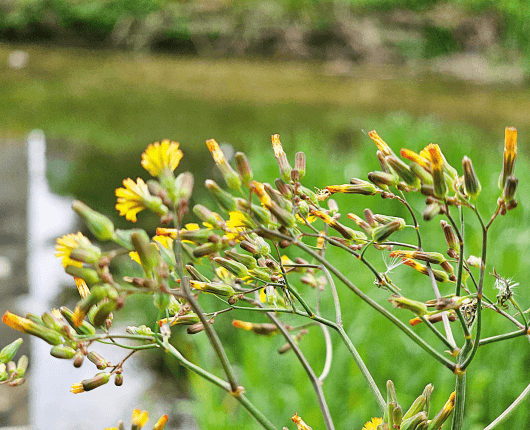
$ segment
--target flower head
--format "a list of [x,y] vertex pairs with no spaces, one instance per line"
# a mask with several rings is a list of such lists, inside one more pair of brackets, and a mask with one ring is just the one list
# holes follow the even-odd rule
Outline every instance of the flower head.
[[163,205],[160,198],[152,196],[149,192],[148,186],[141,178],[137,178],[136,184],[130,177],[122,181],[125,188],[116,188],[115,193],[117,200],[116,208],[120,213],[120,215],[125,217],[128,221],[136,222],[138,213],[144,209],[148,208],[154,211],[157,215],[162,216],[168,212],[167,206]]
[[297,430],[312,430],[312,428],[305,423],[302,419],[302,418],[297,415],[297,413],[295,413],[295,414],[291,419],[297,426]]
[[132,417],[132,421],[131,423],[133,427],[133,429],[140,429],[146,424],[149,419],[148,412],[146,411],[141,411],[138,409],[134,409],[133,412]]
[[366,423],[363,428],[362,430],[376,430],[378,425],[382,424],[383,421],[382,418],[372,418],[372,420]]
[[88,238],[87,238],[80,232],[74,234],[68,234],[56,239],[55,256],[61,260],[63,267],[66,267],[70,265],[78,267],[82,267],[84,265],[79,261],[77,261],[70,258],[70,256],[73,250],[81,246],[92,247],[92,245]]
[[183,156],[182,152],[179,148],[179,143],[165,139],[161,143],[157,142],[150,144],[142,154],[142,159],[141,164],[152,176],[157,177],[165,170],[173,172],[175,170]]
[[74,280],[78,289],[79,295],[80,293],[81,298],[83,298],[87,297],[90,293],[90,291],[86,283],[82,278],[74,277]]

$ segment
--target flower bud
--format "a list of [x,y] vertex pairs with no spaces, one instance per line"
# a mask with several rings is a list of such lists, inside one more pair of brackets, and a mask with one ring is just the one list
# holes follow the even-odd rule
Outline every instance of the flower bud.
[[29,362],[28,358],[26,355],[22,355],[19,359],[17,363],[16,370],[16,379],[21,378],[25,375]]
[[75,200],[72,205],[73,210],[81,217],[83,218],[91,233],[100,241],[105,241],[113,239],[114,235],[114,225],[110,219],[102,214],[92,209],[80,201]]
[[368,223],[358,216],[352,213],[347,213],[347,217],[355,221],[358,227],[360,227],[364,232],[370,236],[372,235],[372,228]]
[[393,295],[388,299],[395,308],[406,309],[410,310],[415,314],[419,316],[424,316],[427,312],[427,307],[424,303],[406,298],[402,296]]
[[376,145],[379,151],[380,151],[386,156],[395,155],[393,151],[391,149],[379,136],[375,130],[373,130],[368,133],[368,135]]
[[449,248],[448,255],[454,258],[458,255],[459,249],[459,244],[458,239],[451,225],[446,222],[445,220],[441,220],[440,223],[443,229],[444,235]]
[[122,386],[123,384],[123,375],[120,373],[116,373],[115,376],[114,382],[115,386]]
[[353,184],[335,185],[326,186],[325,189],[331,194],[337,193],[354,194],[358,194],[371,196],[376,194],[380,192],[374,185],[367,181],[357,180],[357,183]]
[[239,245],[242,249],[250,253],[255,256],[255,255],[259,254],[258,247],[254,244],[246,240],[244,240],[240,242]]
[[434,202],[426,206],[426,207],[423,212],[422,216],[425,221],[429,221],[431,220],[438,215],[441,211],[441,206],[437,203]]
[[247,186],[253,178],[253,174],[250,165],[246,156],[243,152],[237,152],[235,155],[236,168],[243,183]]
[[237,190],[241,189],[241,179],[228,163],[223,153],[218,144],[214,139],[211,139],[206,141],[207,146],[212,154],[214,161],[221,172],[225,181],[230,188]]
[[409,167],[412,172],[419,178],[422,184],[422,186],[427,185],[431,185],[433,184],[433,180],[432,176],[429,172],[425,170],[426,169],[416,162],[412,161]]
[[291,199],[293,195],[291,186],[287,184],[282,180],[278,178],[275,181],[275,185],[277,189],[285,199],[290,200],[292,200]]
[[68,346],[62,345],[55,345],[50,351],[50,353],[53,357],[63,359],[70,359],[74,357],[76,353],[76,350]]
[[203,221],[208,223],[219,228],[223,226],[224,222],[218,215],[203,205],[198,204],[194,206],[193,211],[196,216]]
[[265,191],[277,205],[284,209],[288,211],[292,211],[292,203],[288,200],[283,197],[282,194],[275,190],[274,189],[269,183],[263,183],[264,189]]
[[79,349],[75,352],[74,359],[74,363],[73,361],[74,367],[79,368],[82,366],[84,359],[85,356],[84,356],[83,352]]
[[153,430],[164,430],[165,426],[168,421],[168,415],[163,415],[163,416],[159,418],[159,419],[153,428]]
[[400,427],[400,430],[414,430],[418,428],[418,426],[422,424],[422,423],[426,423],[428,418],[426,413],[422,411],[411,417],[403,420]]
[[148,235],[143,231],[139,231],[132,234],[131,237],[132,243],[136,252],[137,252],[142,266],[147,275],[153,274],[154,269],[158,266],[159,260],[159,255],[156,246],[153,244],[151,244]]
[[405,225],[398,220],[394,220],[389,223],[381,225],[382,226],[377,227],[372,230],[372,238],[374,242],[378,243],[382,242],[388,238],[392,234],[403,229]]
[[219,265],[219,266],[223,267],[233,274],[239,278],[244,278],[250,276],[247,267],[241,263],[233,260],[229,260],[221,257],[215,257],[213,261]]
[[[404,258],[402,260],[404,264],[427,276],[429,275],[428,267],[410,259]],[[444,272],[440,270],[431,269],[433,273],[435,279],[439,282],[445,282],[449,281],[449,276]]]
[[276,217],[279,223],[283,226],[287,228],[293,228],[296,224],[296,219],[292,213],[287,210],[282,208],[273,201],[272,203],[268,208],[271,213]]
[[393,258],[396,257],[403,257],[418,260],[424,261],[435,264],[441,264],[446,261],[442,254],[434,252],[415,251],[411,251],[397,250],[398,251],[393,251],[388,255]]
[[282,177],[285,181],[289,182],[291,178],[290,174],[292,169],[287,159],[287,157],[283,149],[282,145],[280,141],[280,136],[277,134],[271,136],[274,153],[279,165],[279,170]]
[[455,392],[452,392],[448,400],[444,406],[435,417],[431,420],[427,430],[432,430],[439,429],[447,419],[454,407],[456,394]]
[[98,374],[92,378],[84,380],[80,383],[76,383],[72,385],[71,393],[72,392],[76,394],[92,390],[101,386],[105,384],[109,381],[111,374],[102,372]]
[[14,329],[29,334],[36,336],[44,340],[51,345],[57,345],[63,343],[63,339],[62,336],[53,330],[38,324],[25,318],[20,317],[7,311],[6,311],[2,318],[2,322]]
[[237,320],[233,320],[232,324],[234,327],[248,331],[252,331],[256,334],[269,336],[278,332],[278,328],[273,324],[263,323],[265,324],[260,324],[248,322]]
[[257,264],[255,258],[251,256],[243,254],[240,254],[236,252],[232,251],[225,251],[225,256],[226,256],[244,265],[249,269],[253,269],[257,267]]
[[394,426],[398,426],[394,428],[399,428],[400,424],[401,426],[402,418],[402,410],[400,405],[396,405],[392,412],[393,414],[393,422]]
[[218,243],[207,243],[196,247],[193,251],[193,256],[197,258],[203,257],[218,252],[222,248],[220,244]]
[[84,280],[88,286],[92,286],[101,282],[98,272],[93,269],[88,268],[84,267],[78,267],[73,265],[69,265],[65,267],[65,272],[75,277],[80,278]]
[[74,312],[64,306],[60,308],[61,314],[66,320],[74,329],[78,334],[87,335],[94,335],[96,332],[95,328],[88,322],[83,320],[80,326],[76,326],[73,318]]
[[447,193],[447,187],[444,176],[443,167],[443,162],[444,160],[439,147],[434,144],[430,144],[426,148],[431,160],[433,181],[434,191],[434,195],[439,199],[444,199]]
[[230,285],[218,282],[213,282],[207,283],[198,281],[190,280],[190,285],[194,288],[199,290],[203,292],[209,293],[220,296],[227,297],[232,297],[235,293],[234,289]]
[[111,312],[116,309],[117,305],[116,301],[112,300],[103,303],[100,305],[96,313],[93,318],[93,322],[96,327],[100,327],[104,325]]
[[506,178],[506,179],[502,195],[503,200],[506,202],[512,201],[514,199],[518,184],[519,179],[512,175],[511,175]]
[[513,127],[505,127],[505,142],[504,149],[503,168],[499,180],[498,185],[501,190],[505,189],[505,184],[508,177],[509,176],[513,175],[513,173],[517,156],[517,130]]
[[423,411],[425,405],[427,400],[425,395],[423,394],[416,399],[407,411],[403,416],[403,420],[410,418],[422,411]]
[[386,189],[390,186],[397,186],[399,179],[394,175],[390,173],[376,171],[368,173],[368,179],[377,186],[381,188]]
[[421,185],[419,178],[411,171],[408,165],[394,155],[386,156],[385,159],[391,168],[395,170],[398,175],[405,183],[411,187],[419,189]]
[[464,174],[464,184],[466,192],[471,198],[476,199],[481,190],[481,185],[475,172],[471,160],[466,156],[463,157],[462,163]]
[[19,348],[23,341],[23,338],[19,338],[3,348],[0,352],[0,363],[6,363],[12,360],[13,358],[16,354]]
[[206,187],[210,193],[214,198],[221,208],[222,208],[229,212],[235,210],[237,206],[235,198],[229,193],[221,189],[215,181],[209,179],[204,182]]
[[95,364],[98,369],[102,370],[106,369],[108,365],[106,360],[99,354],[96,352],[93,351],[89,352],[87,356],[88,360]]
[[306,157],[304,152],[297,152],[295,155],[295,169],[298,170],[299,174],[299,180],[295,182],[298,182],[302,179],[304,178],[306,170]]

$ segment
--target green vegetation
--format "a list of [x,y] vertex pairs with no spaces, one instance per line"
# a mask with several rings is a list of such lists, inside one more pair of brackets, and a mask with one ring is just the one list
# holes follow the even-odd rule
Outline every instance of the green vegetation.
[[[317,187],[332,183],[346,183],[348,179],[378,168],[373,144],[363,133],[375,128],[394,150],[405,147],[418,151],[431,141],[441,144],[449,162],[458,167],[463,154],[471,157],[483,186],[482,200],[490,203],[480,210],[490,214],[494,208],[496,184],[502,164],[501,143],[505,126],[514,125],[519,129],[521,150],[517,166],[519,207],[496,222],[491,232],[491,243],[509,238],[504,253],[492,245],[488,261],[496,263],[496,271],[521,283],[530,276],[530,269],[524,258],[528,249],[527,231],[530,169],[523,150],[529,129],[527,93],[523,91],[476,88],[455,83],[452,92],[438,81],[380,81],[372,73],[352,81],[315,74],[309,67],[266,64],[259,67],[247,62],[210,63],[206,61],[173,60],[163,56],[135,58],[124,55],[111,57],[103,53],[24,48],[31,54],[27,69],[4,70],[0,84],[1,134],[19,137],[36,126],[44,129],[50,140],[50,152],[63,151],[49,170],[54,188],[64,194],[71,194],[107,214],[115,214],[113,190],[125,176],[145,175],[138,165],[139,155],[148,142],[168,138],[180,141],[185,154],[181,169],[194,169],[198,197],[203,189],[201,178],[215,174],[203,140],[213,137],[249,154],[256,176],[273,178],[278,175],[270,144],[270,134],[279,132],[290,160],[298,149],[307,152],[307,182]],[[322,428],[321,418],[307,377],[291,354],[280,356],[274,351],[284,343],[279,337],[242,339],[253,334],[236,332],[231,326],[230,314],[218,315],[214,324],[242,375],[255,374],[255,380],[244,380],[252,399],[266,415],[285,417],[285,426],[294,412],[298,412],[315,428]],[[447,372],[433,373],[425,354],[401,335],[388,339],[389,324],[354,296],[340,288],[346,328],[369,367],[378,367],[379,386],[392,378],[404,404],[409,404],[428,382],[434,383],[433,409],[440,409],[453,387],[453,376]],[[509,353],[487,345],[480,348],[468,374],[469,389],[474,392],[476,401],[468,405],[467,429],[478,430],[494,419],[527,386],[528,357],[526,339],[509,340]],[[333,367],[324,387],[337,428],[358,429],[378,411],[377,406],[366,390],[365,381],[338,342]],[[252,428],[251,419],[239,411],[236,403],[212,386],[192,377],[195,415],[201,429]],[[326,354],[321,334],[315,329],[301,343],[318,374]],[[208,354],[208,342],[199,335],[192,340],[198,349],[183,348],[192,360],[219,373],[217,361]],[[351,279],[362,288],[372,288],[372,275],[355,261],[343,260],[338,268],[351,274]],[[394,270],[397,284],[425,290],[425,298],[431,298],[423,277],[401,267]],[[359,212],[367,206],[377,213],[388,205],[374,198],[358,199],[350,211]],[[512,428],[530,428],[530,418],[522,407],[510,421]],[[478,228],[467,230],[469,243],[476,242],[475,255],[479,252],[480,237]],[[485,293],[494,297],[493,277],[486,278]],[[509,325],[498,325],[488,336],[511,330]],[[0,60],[4,63],[10,47],[0,45]],[[303,296],[311,302],[316,292],[308,289]],[[410,203],[419,210],[424,205],[417,197]],[[333,308],[326,293],[322,309]],[[248,321],[265,322],[249,312]],[[94,183],[104,183],[105,196]],[[439,244],[442,232],[432,229]],[[272,389],[259,391],[266,380]],[[384,350],[376,347],[379,342],[387,343]],[[253,348],[237,348],[252,343]],[[377,269],[385,270],[381,260]]]
[[[16,42],[44,42],[93,47],[112,46],[139,51],[148,49],[209,57],[230,56],[253,56],[285,58],[306,58],[329,59],[335,56],[363,61],[368,55],[366,50],[371,48],[355,32],[363,32],[362,21],[365,17],[379,21],[379,32],[382,42],[377,51],[388,49],[403,60],[414,58],[428,58],[460,51],[486,51],[494,43],[524,53],[528,67],[530,55],[529,38],[530,6],[524,0],[450,0],[334,0],[316,1],[312,0],[286,1],[258,0],[226,0],[217,2],[177,0],[87,0],[13,0],[0,5],[0,38]],[[482,30],[471,22],[477,18],[492,19],[493,25],[485,30],[486,37],[494,37],[484,46],[467,46],[469,40]],[[394,19],[391,12],[412,12],[404,18]],[[395,33],[405,33],[404,40],[395,35],[385,36],[385,27]],[[349,27],[353,32],[343,31]]]

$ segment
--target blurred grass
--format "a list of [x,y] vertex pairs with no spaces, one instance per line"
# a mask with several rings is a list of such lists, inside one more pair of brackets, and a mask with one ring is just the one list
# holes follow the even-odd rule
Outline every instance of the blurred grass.
[[[391,80],[389,71],[361,71],[355,79],[327,77],[307,65],[254,64],[240,61],[218,62],[173,60],[165,56],[145,57],[31,47],[29,66],[21,70],[0,69],[0,133],[19,138],[36,126],[45,130],[55,159],[49,169],[54,190],[77,197],[115,217],[113,190],[125,176],[146,175],[139,166],[140,154],[148,142],[168,137],[181,142],[185,155],[180,169],[192,169],[197,177],[195,203],[205,200],[201,178],[211,177],[223,183],[204,147],[204,139],[213,137],[249,154],[256,179],[271,182],[278,174],[270,145],[269,134],[279,132],[290,160],[298,149],[307,152],[307,187],[346,183],[351,176],[365,178],[369,171],[379,169],[373,144],[362,132],[374,129],[397,151],[403,146],[417,151],[432,141],[440,144],[449,162],[459,169],[462,155],[471,157],[483,187],[478,206],[485,217],[492,213],[499,191],[496,184],[502,161],[503,126],[516,125],[520,133],[520,150],[516,172],[520,180],[519,207],[494,223],[491,233],[488,272],[494,267],[503,275],[522,281],[530,275],[524,256],[528,249],[528,185],[530,170],[524,147],[528,130],[528,90],[487,88],[423,78],[417,80],[403,74]],[[232,329],[231,318],[265,322],[265,317],[250,313],[218,315],[215,324],[250,398],[276,424],[289,426],[289,419],[296,411],[314,428],[324,428],[315,398],[307,377],[291,353],[279,357],[275,350],[284,343],[280,337],[260,338]],[[434,383],[433,411],[442,407],[453,387],[455,378],[344,287],[339,287],[346,329],[381,388],[389,378],[395,382],[400,402],[407,408],[429,382]],[[468,373],[469,395],[466,429],[479,430],[503,411],[527,384],[526,373],[530,359],[525,339],[481,347]],[[333,368],[323,387],[337,428],[358,429],[378,411],[360,374],[335,335]],[[191,406],[201,429],[257,428],[249,416],[222,392],[191,375],[194,401]],[[369,292],[390,310],[386,292],[377,289],[368,270],[329,247],[327,256],[363,290]],[[370,207],[372,211],[409,217],[398,203],[360,196],[336,196],[343,215]],[[203,334],[179,337],[179,344],[186,356],[221,375],[221,370]],[[427,279],[405,267],[398,267],[391,278],[403,289],[403,294],[424,300],[432,297]],[[300,345],[319,374],[325,354],[321,331],[314,327]],[[426,250],[444,252],[446,247],[437,220],[422,224]],[[513,330],[509,323],[485,311],[484,337]],[[466,214],[472,224],[466,230],[468,253],[479,254],[480,234],[472,214]],[[514,428],[530,428],[530,419],[523,405],[509,423]],[[328,290],[323,294],[322,313],[334,318]],[[366,255],[379,270],[385,270],[379,253],[371,249]],[[411,196],[411,205],[420,213],[424,205],[422,196]],[[523,310],[530,306],[522,286],[517,295]],[[314,304],[315,292],[299,284],[304,297]],[[493,279],[488,276],[484,293],[494,298]],[[0,44],[0,65],[12,48]],[[214,310],[219,304],[205,297],[204,308]],[[436,344],[436,340],[421,326],[414,329]],[[398,238],[414,241],[413,231],[403,231]],[[410,316],[404,311],[392,310],[406,322]],[[305,320],[285,317],[290,324],[302,324]],[[442,293],[451,292],[451,285],[441,285]]]

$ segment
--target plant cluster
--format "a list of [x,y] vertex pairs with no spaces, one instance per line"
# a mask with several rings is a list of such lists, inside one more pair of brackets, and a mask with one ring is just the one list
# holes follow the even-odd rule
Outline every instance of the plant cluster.
[[[273,185],[256,180],[245,154],[236,152],[234,169],[214,139],[205,142],[229,189],[209,180],[204,184],[219,206],[216,210],[198,203],[191,210],[203,224],[187,223],[194,182],[191,172],[174,173],[183,155],[178,143],[167,140],[149,145],[143,154],[141,164],[154,179],[148,180],[126,178],[115,192],[119,214],[134,223],[144,209],[158,215],[161,225],[152,238],[143,229],[117,230],[110,219],[76,200],[72,206],[98,241],[115,243],[119,247],[105,252],[80,232],[57,238],[56,254],[68,274],[73,276],[81,297],[73,311],[65,307],[41,315],[27,314],[24,318],[6,311],[2,319],[10,327],[38,337],[52,345],[50,353],[56,358],[72,360],[77,368],[87,359],[99,370],[92,378],[73,384],[72,393],[81,393],[101,387],[112,379],[117,386],[123,385],[124,362],[140,350],[159,349],[177,359],[180,364],[233,396],[265,429],[277,428],[251,401],[236,375],[216,330],[215,317],[224,312],[253,311],[266,317],[269,322],[258,323],[233,319],[233,327],[262,336],[281,334],[287,343],[278,352],[293,351],[310,379],[327,429],[335,429],[326,399],[324,383],[332,365],[330,329],[337,333],[366,380],[368,390],[379,405],[381,415],[365,425],[365,429],[438,430],[453,412],[452,430],[462,429],[465,408],[466,372],[480,346],[530,334],[527,319],[513,293],[514,282],[492,271],[499,292],[495,300],[484,295],[488,232],[495,219],[518,206],[515,197],[518,181],[514,174],[517,151],[517,131],[506,127],[503,165],[499,180],[500,193],[494,215],[485,223],[476,205],[482,187],[469,157],[462,158],[462,175],[446,161],[438,145],[430,144],[418,153],[402,148],[399,158],[374,130],[368,134],[376,145],[381,170],[368,173],[368,181],[353,177],[349,184],[329,185],[315,191],[303,184],[306,171],[305,153],[296,153],[292,167],[277,134],[271,139],[280,174]],[[386,400],[344,328],[336,280],[395,325],[430,356],[456,376],[456,387],[444,407],[430,418],[430,399],[433,387],[430,383],[406,412],[400,408],[392,381],[388,381]],[[374,289],[386,290],[390,304],[413,314],[408,325],[383,305],[353,283],[352,274],[340,272],[326,254],[327,246],[334,246],[366,267],[374,275]],[[204,332],[225,373],[223,379],[187,359],[171,341],[176,331],[185,330],[189,336]],[[411,223],[400,217],[364,210],[363,214],[347,213],[347,221],[341,222],[341,209],[331,196],[338,193],[398,201],[409,211]],[[113,329],[113,315],[126,305],[127,298],[134,294],[150,295],[159,314],[150,326],[129,326],[124,334]],[[423,220],[430,221],[438,217],[448,247],[446,255],[424,249],[418,220],[405,195],[414,192],[426,195]],[[392,270],[400,264],[423,274],[429,279],[432,300],[422,301],[408,297],[392,279]],[[323,372],[318,377],[299,346],[305,334],[317,325],[324,331],[327,353]],[[28,361],[22,358],[17,366],[11,361],[21,340],[2,349],[0,375],[4,384],[19,385]],[[482,228],[482,251],[480,258],[466,253],[464,227],[468,222],[463,216],[469,209]],[[517,326],[513,332],[482,338],[482,311],[494,311]],[[117,364],[110,363],[96,351],[98,343],[111,343],[130,352]],[[367,249],[374,249],[387,260],[387,271],[379,272],[366,256]],[[321,316],[321,297],[328,292],[333,298],[335,318]],[[399,232],[408,227],[416,230],[417,243],[398,242]],[[125,253],[138,265],[128,276],[116,277],[117,267],[126,272],[130,264],[119,263]],[[413,329],[420,323],[430,328],[438,343],[428,342]],[[493,429],[528,395],[528,388],[501,416],[486,428]],[[215,298],[218,308],[203,310],[205,294]],[[294,327],[283,321],[285,314],[300,318],[305,323]],[[291,418],[299,429],[311,429],[297,414]],[[438,287],[441,283],[454,287],[451,293],[442,295]],[[458,345],[453,334],[454,327],[462,333],[463,343]],[[315,302],[307,301],[311,288],[318,292]],[[161,430],[166,421],[154,427]]]

